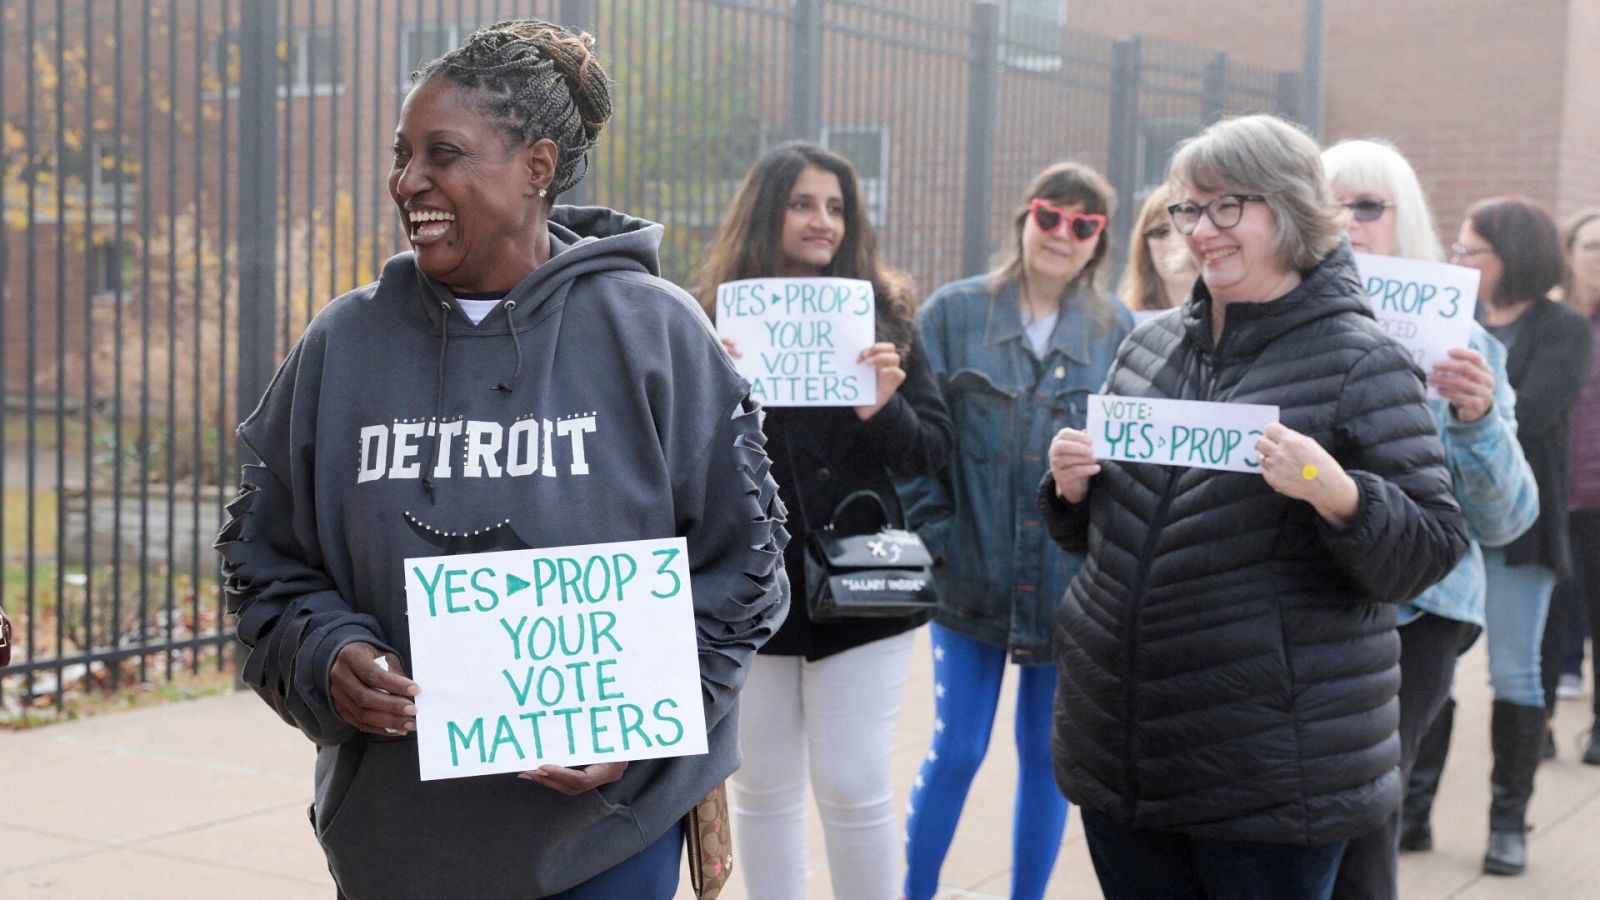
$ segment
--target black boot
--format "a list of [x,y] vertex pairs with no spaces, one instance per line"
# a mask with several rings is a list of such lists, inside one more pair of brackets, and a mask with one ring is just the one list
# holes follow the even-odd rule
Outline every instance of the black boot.
[[1584,764],[1600,766],[1600,721],[1596,721],[1596,726],[1591,729],[1589,733],[1587,745],[1582,757]]
[[1420,742],[1418,754],[1409,778],[1401,816],[1399,847],[1400,851],[1426,851],[1434,848],[1430,820],[1430,813],[1441,777],[1452,734],[1455,703],[1453,698],[1447,700]]
[[1533,791],[1534,777],[1539,763],[1545,720],[1544,707],[1525,706],[1496,700],[1492,708],[1491,739],[1494,761],[1491,778],[1490,835],[1483,866],[1485,873],[1504,875],[1520,874],[1526,868],[1526,810]]

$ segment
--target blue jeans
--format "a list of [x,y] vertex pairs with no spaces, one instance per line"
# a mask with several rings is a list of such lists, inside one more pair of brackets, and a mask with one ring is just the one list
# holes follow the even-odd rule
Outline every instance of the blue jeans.
[[621,897],[630,900],[672,900],[677,890],[682,853],[683,833],[681,824],[675,823],[666,833],[633,856],[592,878],[557,894],[547,896],[546,900],[616,900]]
[[[972,780],[986,753],[996,711],[1002,679],[1008,666],[1006,648],[990,645],[934,624],[931,628],[934,662],[936,718],[932,744],[912,788],[907,821],[907,871],[904,893],[909,900],[929,900],[937,890],[938,878]],[[1014,809],[1011,898],[1022,900],[1042,897],[1060,848],[1069,806],[1053,779],[1050,738],[1056,671],[1054,666],[1021,667],[1014,727],[1019,771]]]
[[1346,842],[1311,846],[1202,839],[1179,834],[1135,829],[1101,813],[1081,808],[1086,839],[1105,900],[1214,900],[1328,900]]
[[1490,682],[1495,700],[1526,706],[1544,707],[1545,701],[1541,678],[1541,645],[1555,579],[1554,571],[1540,564],[1507,565],[1504,549],[1483,548],[1486,576],[1486,639],[1488,651]]

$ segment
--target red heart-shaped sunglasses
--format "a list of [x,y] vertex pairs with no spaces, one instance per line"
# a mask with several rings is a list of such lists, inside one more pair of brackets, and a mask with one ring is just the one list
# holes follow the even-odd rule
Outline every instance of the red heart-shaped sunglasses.
[[1068,233],[1074,240],[1087,241],[1097,236],[1105,227],[1107,220],[1103,214],[1072,213],[1043,199],[1035,198],[1030,205],[1030,212],[1038,228],[1048,233],[1054,232],[1065,223]]

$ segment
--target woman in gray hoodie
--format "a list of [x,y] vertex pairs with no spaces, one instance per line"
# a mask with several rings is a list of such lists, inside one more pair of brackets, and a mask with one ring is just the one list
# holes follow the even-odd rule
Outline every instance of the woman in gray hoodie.
[[[339,297],[313,321],[238,434],[260,461],[247,467],[218,546],[240,638],[250,649],[243,677],[282,716],[318,745],[313,823],[343,897],[671,897],[676,887],[682,815],[737,767],[737,697],[752,655],[783,619],[788,590],[779,561],[787,538],[755,406],[693,299],[657,276],[661,226],[598,208],[553,207],[555,197],[578,182],[610,107],[607,76],[590,52],[591,39],[536,21],[492,25],[420,71],[399,115],[389,187],[414,249],[388,261],[378,281]],[[675,537],[687,538],[708,754],[423,782],[419,778],[414,699],[402,560],[452,553]]]

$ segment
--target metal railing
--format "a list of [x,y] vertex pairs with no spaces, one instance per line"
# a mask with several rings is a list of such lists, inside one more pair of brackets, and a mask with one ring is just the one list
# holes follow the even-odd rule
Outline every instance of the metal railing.
[[0,679],[0,719],[29,704],[60,709],[73,693],[230,671],[232,639],[210,546],[237,475],[233,426],[253,405],[304,324],[333,296],[371,280],[404,239],[386,191],[389,138],[413,69],[493,20],[530,15],[588,28],[615,82],[616,115],[602,136],[589,177],[564,201],[603,204],[664,223],[664,273],[685,283],[748,166],[765,147],[789,137],[821,141],[855,162],[886,262],[910,272],[923,290],[984,268],[1032,174],[1055,159],[1078,158],[1105,170],[1123,197],[1112,236],[1118,257],[1141,189],[1158,181],[1173,144],[1224,112],[1294,109],[1296,76],[1233,64],[1223,55],[1136,38],[1117,40],[1023,17],[1041,4],[914,0],[8,0],[0,14],[0,291],[0,407],[0,603],[17,622],[17,655]]

